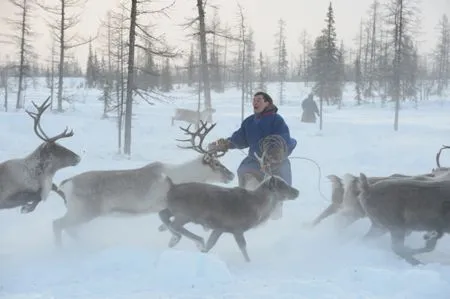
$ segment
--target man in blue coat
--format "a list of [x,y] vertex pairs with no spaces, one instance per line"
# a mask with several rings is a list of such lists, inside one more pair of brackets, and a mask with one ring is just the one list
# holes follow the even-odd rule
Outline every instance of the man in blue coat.
[[260,156],[262,155],[260,147],[261,140],[270,135],[278,135],[283,139],[286,147],[285,154],[276,165],[271,167],[272,172],[282,177],[288,184],[292,185],[292,179],[291,166],[288,157],[296,147],[297,141],[290,136],[290,131],[282,116],[277,113],[278,109],[273,103],[272,99],[266,92],[258,92],[254,94],[253,102],[254,114],[250,115],[242,122],[241,127],[228,138],[222,138],[210,144],[209,149],[214,150],[226,151],[229,149],[240,149],[249,148],[248,155],[241,163],[237,171],[239,182],[239,186],[244,187],[246,175],[251,174],[259,181],[263,180],[264,174],[260,169],[260,165],[254,154],[255,152]]

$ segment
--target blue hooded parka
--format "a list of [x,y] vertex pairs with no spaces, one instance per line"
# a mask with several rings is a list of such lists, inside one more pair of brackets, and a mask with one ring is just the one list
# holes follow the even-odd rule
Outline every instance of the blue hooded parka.
[[261,113],[248,116],[242,123],[240,128],[236,131],[227,139],[230,143],[230,149],[240,149],[249,148],[248,155],[241,163],[237,171],[239,179],[246,173],[251,173],[255,174],[257,178],[262,178],[265,174],[261,172],[259,163],[255,157],[255,152],[260,156],[262,154],[259,147],[260,140],[270,135],[279,135],[285,140],[288,150],[286,157],[282,162],[278,169],[274,169],[274,173],[280,176],[290,185],[292,184],[291,166],[288,157],[296,147],[297,141],[290,136],[290,131],[282,116],[277,113],[278,109],[275,105],[271,104]]

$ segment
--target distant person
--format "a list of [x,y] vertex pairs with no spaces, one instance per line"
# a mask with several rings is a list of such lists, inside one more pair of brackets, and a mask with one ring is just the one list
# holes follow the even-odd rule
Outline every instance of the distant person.
[[314,94],[310,93],[307,98],[303,100],[302,105],[303,112],[302,115],[301,122],[310,123],[315,123],[316,121],[316,113],[318,117],[319,115],[320,117],[320,113],[316,103],[313,99],[313,95]]

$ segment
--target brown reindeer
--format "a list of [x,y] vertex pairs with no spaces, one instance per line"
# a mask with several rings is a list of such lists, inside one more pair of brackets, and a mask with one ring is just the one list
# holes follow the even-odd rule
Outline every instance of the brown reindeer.
[[44,142],[37,147],[33,152],[26,157],[8,160],[0,163],[0,209],[9,209],[21,207],[21,213],[29,213],[35,210],[36,206],[42,201],[46,199],[50,191],[56,187],[53,183],[53,178],[56,172],[63,168],[77,165],[81,159],[77,154],[57,143],[57,140],[73,136],[73,131],[68,132],[68,127],[61,133],[53,137],[48,137],[42,129],[40,124],[41,116],[51,104],[49,98],[38,107],[34,102],[32,103],[37,110],[37,113],[26,111],[34,120],[34,133]]
[[[167,208],[159,213],[161,220],[174,235],[169,243],[169,247],[175,246],[180,240],[184,236],[194,241],[202,252],[207,252],[212,249],[223,233],[232,233],[246,261],[250,261],[246,248],[245,232],[267,221],[279,201],[286,199],[292,200],[298,197],[299,191],[289,185],[279,176],[269,175],[252,191],[241,187],[228,188],[210,184],[196,182],[177,184],[173,183],[170,177],[166,178],[171,187],[167,193]],[[184,225],[191,222],[198,224],[213,230],[205,246],[203,238],[187,230]],[[264,152],[262,157],[259,162],[263,161]],[[173,214],[174,220],[169,220]]]
[[[362,208],[358,198],[360,191],[359,185],[360,183],[359,178],[348,173],[343,176],[342,179],[335,175],[329,175],[328,177],[332,182],[332,203],[314,219],[311,226],[315,226],[328,217],[338,212],[343,217],[344,221],[342,225],[346,227],[358,220],[366,217],[364,210]],[[394,174],[385,177],[381,176],[377,177],[367,177],[369,184],[373,184],[380,181],[395,179],[405,179],[424,180],[429,181],[437,179],[450,179],[450,172],[446,171],[441,168],[440,170],[434,170],[430,173],[412,176],[401,174]],[[372,226],[365,237],[369,237],[381,234],[381,232],[378,227]]]
[[[415,266],[421,262],[412,256],[426,252],[430,252],[435,249],[437,242],[444,234],[450,232],[450,181],[447,179],[437,179],[428,181],[409,179],[386,180],[378,182],[374,184],[370,184],[367,177],[361,173],[360,176],[360,189],[359,200],[365,212],[371,221],[378,227],[384,228],[390,232],[392,249],[396,254],[404,259],[409,263]],[[407,248],[404,244],[405,238],[408,231],[424,231],[428,232],[425,236],[426,243],[423,248],[413,249]]]

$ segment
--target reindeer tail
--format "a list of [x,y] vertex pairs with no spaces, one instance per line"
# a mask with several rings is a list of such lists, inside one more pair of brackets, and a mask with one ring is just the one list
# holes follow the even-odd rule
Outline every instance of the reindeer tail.
[[368,181],[368,180],[365,174],[361,173],[360,174],[360,191],[365,193],[369,192],[370,187]]
[[59,188],[58,187],[56,184],[52,183],[52,188],[51,190],[55,192],[60,196],[62,197],[65,203],[66,205],[67,203],[66,198],[64,192]]

